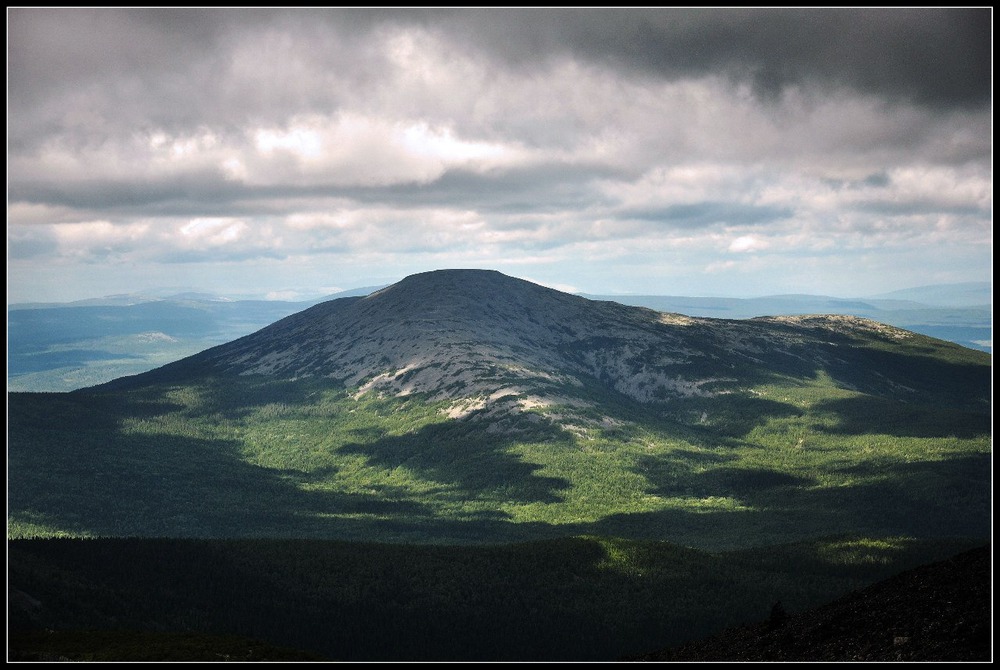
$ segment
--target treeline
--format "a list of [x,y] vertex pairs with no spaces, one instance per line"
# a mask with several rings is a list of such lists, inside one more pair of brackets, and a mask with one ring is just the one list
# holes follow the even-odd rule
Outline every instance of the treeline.
[[339,660],[609,660],[706,636],[724,627],[764,619],[777,599],[791,612],[826,602],[844,593],[912,566],[949,556],[977,543],[971,541],[837,540],[716,554],[655,542],[588,537],[499,546],[414,546],[307,540],[50,539],[8,541],[9,632],[13,643],[29,630],[189,632],[245,636]]

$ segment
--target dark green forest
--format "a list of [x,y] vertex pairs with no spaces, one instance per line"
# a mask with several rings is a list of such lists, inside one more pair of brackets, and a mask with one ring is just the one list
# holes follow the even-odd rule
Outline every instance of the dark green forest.
[[[254,645],[217,636],[238,635],[256,639],[258,659],[264,644],[301,650],[300,660],[314,656],[339,660],[610,660],[702,637],[721,628],[764,619],[775,601],[781,600],[790,612],[813,606],[914,565],[944,558],[976,544],[974,540],[936,540],[842,538],[728,552],[707,552],[659,542],[585,537],[526,543],[468,547],[360,543],[314,540],[52,539],[9,541],[9,654],[39,657],[39,652],[80,660],[135,658],[137,645],[146,649],[147,657],[199,658],[228,655],[241,661]],[[269,651],[273,658],[295,659],[286,652]],[[199,631],[200,637],[178,635],[183,631]],[[72,631],[56,636],[43,630]]]

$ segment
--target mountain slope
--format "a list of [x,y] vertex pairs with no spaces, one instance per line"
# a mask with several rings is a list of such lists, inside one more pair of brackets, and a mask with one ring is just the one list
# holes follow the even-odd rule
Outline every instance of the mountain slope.
[[[924,303],[895,298],[847,299],[814,295],[794,295],[746,298],[693,297],[657,295],[584,296],[596,300],[614,300],[623,304],[646,307],[660,311],[680,312],[692,316],[733,319],[744,319],[767,315],[838,314],[862,317],[988,352],[991,352],[992,328],[991,298],[988,293],[979,303],[971,303],[958,292],[947,291],[947,287],[934,287],[942,289],[938,294],[927,294],[928,301],[934,301],[934,295],[942,296],[936,301]],[[922,297],[926,294],[916,290],[913,297]],[[945,301],[953,298],[953,303]]]
[[[189,292],[158,297],[144,294],[127,294],[61,304],[15,304],[8,307],[7,319],[8,341],[8,389],[15,391],[67,391],[103,383],[122,376],[141,373],[245,335],[320,302],[316,300],[297,302],[274,300],[231,299],[204,293]],[[379,286],[345,291],[327,297],[322,300],[368,294]]]
[[[143,624],[165,631],[167,621],[251,635],[280,630],[272,641],[308,649],[323,639],[325,656],[385,659],[384,637],[396,641],[395,658],[605,658],[691,639],[759,616],[779,596],[793,610],[863,584],[916,548],[976,546],[992,532],[991,356],[864,319],[807,315],[738,321],[695,318],[580,298],[491,272],[462,270],[417,274],[366,297],[347,297],[318,304],[252,334],[146,373],[73,393],[8,393],[8,539],[39,558],[22,563],[16,580],[22,617],[39,624],[50,614],[73,627]],[[718,560],[707,552],[737,551]]]
[[[805,378],[828,373],[840,387],[906,399],[982,408],[989,406],[989,380],[983,373],[989,357],[869,320],[840,315],[771,317],[740,321],[694,318],[577,297],[489,271],[457,270],[417,274],[368,296],[326,302],[286,318],[258,332],[148,374],[110,384],[106,388],[126,388],[156,380],[212,373],[269,376],[284,379],[310,377],[339,379],[347,388],[396,395],[424,393],[435,399],[517,398],[521,406],[557,403],[592,379],[639,402],[665,402],[673,398],[712,397],[745,390],[748,385],[782,374]],[[923,366],[904,364],[907,356],[914,356]]]

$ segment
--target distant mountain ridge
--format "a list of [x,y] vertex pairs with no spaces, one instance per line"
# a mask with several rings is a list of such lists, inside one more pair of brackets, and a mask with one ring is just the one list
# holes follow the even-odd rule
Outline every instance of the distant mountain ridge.
[[[949,284],[935,284],[858,297],[848,298],[816,294],[777,294],[746,298],[710,296],[686,296],[663,294],[611,294],[577,293],[584,297],[620,301],[635,298],[654,298],[723,305],[752,304],[758,302],[787,300],[797,304],[806,301],[826,301],[831,304],[848,305],[853,303],[866,308],[872,308],[871,300],[882,305],[897,303],[900,307],[936,306],[941,307],[979,307],[992,304],[992,284],[988,282],[966,282]],[[263,301],[263,298],[219,294],[193,289],[172,288],[136,293],[125,293],[65,302],[29,302],[8,304],[8,310],[97,305],[131,305],[143,302],[181,300],[220,302]],[[316,298],[297,300],[270,300],[266,302],[290,302],[300,304],[312,304],[342,297],[363,296],[388,286],[381,284],[342,290]]]
[[166,289],[158,291],[116,294],[67,302],[37,302],[13,303],[8,305],[8,310],[49,309],[80,307],[132,306],[147,303],[245,303],[249,304],[262,303],[302,305],[309,305],[336,298],[360,295],[364,295],[385,286],[379,285],[345,290],[313,298],[296,300],[272,299],[223,295],[195,290],[172,292]]
[[953,284],[937,284],[910,288],[869,296],[870,299],[896,300],[897,299],[913,301],[929,305],[954,307],[959,306],[979,306],[992,304],[992,284],[985,282],[966,282]]

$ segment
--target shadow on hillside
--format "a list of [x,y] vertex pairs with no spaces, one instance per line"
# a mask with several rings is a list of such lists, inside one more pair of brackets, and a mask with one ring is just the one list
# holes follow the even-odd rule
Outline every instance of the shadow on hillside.
[[982,363],[960,362],[931,357],[932,350],[910,347],[906,353],[861,347],[831,359],[827,370],[833,378],[856,387],[860,390],[886,396],[916,400],[929,405],[940,404],[958,408],[975,410],[984,409],[991,396],[990,356],[970,351],[963,357],[982,356]]
[[[388,470],[399,468],[414,471],[421,479],[439,483],[445,487],[445,494],[459,500],[494,497],[498,502],[533,503],[552,503],[561,501],[559,493],[569,487],[570,482],[562,478],[542,476],[536,473],[543,466],[525,462],[509,451],[517,440],[508,435],[490,434],[478,421],[431,423],[414,432],[401,435],[381,435],[377,432],[364,434],[373,440],[347,444],[338,448],[339,453],[363,455],[369,464]],[[531,439],[556,442],[568,439],[558,427],[537,425],[531,427]]]
[[[150,642],[134,643],[134,629],[196,630],[245,634],[302,649],[315,649],[339,661],[531,661],[612,660],[628,653],[701,637],[722,627],[765,618],[776,597],[781,597],[790,611],[825,602],[853,588],[929,560],[954,554],[959,544],[915,543],[912,551],[871,547],[877,560],[861,565],[827,561],[821,543],[718,556],[669,544],[586,538],[486,547],[424,546],[289,540],[216,541],[118,538],[113,539],[13,541],[9,545],[10,632],[76,629],[74,644],[56,650],[38,638],[25,648],[23,640],[10,639],[11,650],[90,651],[96,639],[110,634],[130,647],[137,660],[149,660]],[[983,584],[989,574],[983,569],[970,583]],[[260,658],[262,649],[255,645],[253,659]],[[46,606],[31,607],[35,598]]]
[[217,414],[226,419],[235,420],[242,419],[270,405],[281,407],[283,415],[296,415],[303,408],[311,407],[320,397],[323,392],[336,388],[336,384],[326,380],[299,380],[260,378],[248,379],[230,379],[220,377],[206,380],[194,388],[199,391],[199,402],[197,412],[207,414]]
[[183,405],[165,398],[162,393],[137,392],[125,397],[114,395],[75,393],[25,393],[8,393],[8,415],[10,436],[16,437],[10,423],[16,419],[18,426],[28,430],[65,428],[61,430],[68,434],[74,431],[91,432],[114,431],[119,428],[123,419],[147,419],[181,409]]
[[854,435],[871,434],[887,434],[899,437],[945,437],[970,438],[989,435],[991,431],[991,417],[987,414],[977,414],[955,410],[942,410],[932,407],[909,405],[881,398],[868,396],[826,400],[817,403],[813,408],[820,412],[831,412],[836,414],[838,422],[834,428],[820,428],[829,433]]
[[[834,331],[824,331],[773,322],[746,321],[741,343],[757,353],[732,369],[733,376],[745,383],[784,383],[783,374],[800,379],[814,379],[821,373],[827,373],[839,387],[853,389],[869,394],[931,405],[939,405],[984,412],[991,398],[991,371],[989,355],[948,344],[935,344],[930,341],[895,340],[868,332],[858,337]],[[718,360],[730,360],[741,355],[726,346],[714,344],[715,331],[706,328],[704,336],[706,358],[690,362],[690,375],[719,375]],[[787,334],[788,340],[776,347],[772,339],[775,332]],[[751,330],[755,325],[761,329],[758,334]]]
[[[453,518],[438,518],[436,506],[410,500],[413,491],[371,481],[361,493],[323,488],[324,479],[337,472],[335,465],[317,473],[263,467],[244,461],[242,441],[130,431],[128,427],[133,419],[163,417],[183,425],[176,412],[181,407],[153,393],[121,394],[15,394],[9,402],[9,511],[20,521],[79,534],[211,537],[339,537],[355,539],[385,538],[448,541],[512,540],[551,535],[543,524],[512,524],[507,514],[498,510],[456,512]],[[430,425],[411,435],[380,437],[368,444],[354,443],[343,447],[345,453],[361,454],[378,467],[411,469],[421,478],[438,485],[438,495],[458,501],[495,494],[498,501],[555,502],[568,483],[561,479],[536,475],[537,465],[525,463],[506,451],[512,440],[501,436],[485,440],[454,424]],[[238,411],[252,411],[249,402]]]
[[[687,500],[687,506],[650,512],[617,514],[573,528],[580,533],[669,540],[694,546],[724,548],[786,542],[792,539],[844,533],[874,536],[951,537],[985,537],[990,534],[991,454],[962,455],[940,461],[890,462],[852,466],[839,471],[856,476],[854,484],[821,488],[812,480],[766,469],[743,469],[722,465],[702,471],[706,463],[724,464],[729,459],[719,456],[712,461],[699,454],[700,462],[686,461],[686,454],[676,458],[642,458],[635,470],[648,479],[650,493]],[[726,504],[723,499],[732,499],[736,505]]]
[[860,348],[845,360],[835,358],[826,370],[834,379],[866,393],[918,403],[931,407],[946,407],[970,411],[986,411],[991,397],[991,370],[988,356],[980,363],[953,362],[921,354],[920,350],[906,354],[876,349]]
[[[703,440],[721,437],[734,438],[744,437],[757,427],[765,424],[772,419],[802,416],[802,410],[792,404],[764,398],[751,397],[744,395],[729,394],[712,397],[697,397],[671,400],[662,411],[663,416],[674,420],[704,434]],[[740,443],[741,448],[747,447],[746,443]]]
[[[609,661],[628,653],[701,637],[722,627],[765,618],[777,595],[793,610],[828,601],[850,589],[930,559],[954,553],[956,545],[920,547],[905,557],[882,553],[886,560],[859,567],[824,562],[814,546],[770,549],[767,567],[738,555],[718,556],[670,545],[578,538],[500,547],[455,547],[384,545],[314,541],[247,540],[226,542],[130,538],[125,539],[18,541],[11,543],[9,581],[13,595],[10,610],[11,650],[52,651],[78,660],[104,639],[117,644],[116,654],[102,658],[149,660],[158,646],[131,631],[146,629],[241,633],[297,648],[314,649],[338,661]],[[274,660],[255,642],[251,658],[246,646],[223,650],[235,660]],[[59,629],[71,629],[72,644],[53,645]],[[29,609],[34,595],[46,604],[43,609]],[[968,583],[984,584],[985,569]],[[37,631],[30,643],[25,645],[25,631]],[[222,660],[222,653],[205,653],[209,660]],[[216,643],[205,647],[207,652],[221,652]]]
[[760,494],[784,487],[811,486],[815,480],[770,469],[733,467],[719,464],[734,460],[736,456],[727,456],[721,454],[675,450],[664,456],[647,456],[637,460],[636,471],[644,475],[651,485],[650,492],[661,497],[689,496],[703,498],[710,496],[731,497],[742,499],[751,499]]
[[989,483],[993,465],[992,453],[976,453],[964,455],[956,455],[941,461],[924,461],[897,463],[861,463],[840,468],[838,472],[879,481],[887,484],[911,498],[925,498],[932,504],[935,499],[953,497],[967,497],[970,507],[969,514],[977,507],[977,503],[987,503],[989,499]]
[[[131,436],[120,433],[109,435],[74,434],[75,450],[49,449],[27,453],[18,438],[10,440],[10,510],[44,524],[79,533],[97,534],[210,537],[252,535],[281,537],[305,532],[311,534],[332,522],[326,516],[338,514],[363,514],[406,517],[429,515],[424,506],[407,500],[394,499],[392,490],[371,494],[302,490],[297,480],[284,473],[246,463],[240,457],[240,446],[237,442],[169,436]],[[19,429],[19,436],[31,437]]]
[[9,401],[9,509],[24,518],[70,531],[94,534],[136,534],[173,536],[290,535],[330,514],[427,515],[427,511],[418,503],[395,499],[392,491],[367,494],[302,490],[294,474],[265,468],[244,462],[238,441],[134,433],[122,428],[132,419],[154,417],[178,409],[177,405],[138,394],[128,396],[95,394],[38,395],[18,394]]

